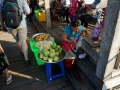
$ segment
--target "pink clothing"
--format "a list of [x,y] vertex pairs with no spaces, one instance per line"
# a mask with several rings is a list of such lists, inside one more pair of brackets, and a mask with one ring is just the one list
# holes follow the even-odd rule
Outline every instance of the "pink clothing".
[[77,4],[76,0],[75,1],[71,3],[71,8],[68,9],[70,15],[72,15],[77,11],[78,7],[78,2]]
[[[66,68],[70,68],[73,67],[74,63],[74,59],[64,59],[64,64]],[[66,50],[67,51],[71,50],[71,47],[69,43],[62,41],[62,48]],[[72,48],[75,49],[75,47],[76,46],[72,45]]]
[[[62,48],[63,48],[67,51],[71,50],[71,47],[69,43],[62,41]],[[72,45],[72,48],[75,49],[75,47],[76,46]]]

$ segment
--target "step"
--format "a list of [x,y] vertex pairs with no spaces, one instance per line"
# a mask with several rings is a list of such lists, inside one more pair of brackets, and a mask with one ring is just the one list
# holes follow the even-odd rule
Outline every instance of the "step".
[[87,76],[90,81],[94,84],[97,89],[97,90],[101,90],[102,88],[103,83],[95,74],[96,64],[90,59],[92,58],[87,58],[83,60],[77,59],[76,60],[75,65]]
[[66,72],[69,79],[73,85],[76,90],[97,90],[93,84],[81,70],[75,65],[74,64],[73,68],[69,69],[66,69],[67,72]]

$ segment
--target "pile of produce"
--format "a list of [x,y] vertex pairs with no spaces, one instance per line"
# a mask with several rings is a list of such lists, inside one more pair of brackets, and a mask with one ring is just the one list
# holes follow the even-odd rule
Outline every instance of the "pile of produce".
[[55,45],[52,45],[48,48],[43,48],[41,51],[40,49],[39,56],[40,59],[45,61],[46,62],[55,62],[59,61],[59,55],[61,54],[62,50],[62,49],[59,45],[53,46]]
[[52,41],[40,41],[36,43],[35,46],[35,47],[40,48],[41,51],[44,47],[45,48],[49,49],[50,47],[53,43]]
[[49,34],[41,34],[34,37],[35,42],[36,41],[41,41],[45,40],[49,38]]

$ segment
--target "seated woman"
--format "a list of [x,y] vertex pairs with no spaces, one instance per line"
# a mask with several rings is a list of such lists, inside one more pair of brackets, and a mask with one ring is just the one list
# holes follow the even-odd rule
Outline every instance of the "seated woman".
[[7,68],[9,64],[6,56],[4,53],[4,51],[0,43],[0,74],[4,73],[2,72],[4,71],[6,78],[6,83],[7,85],[11,83],[12,81],[12,74],[11,76],[8,72],[8,69]]
[[[70,23],[72,24],[68,26],[64,29],[64,33],[62,35],[62,48],[63,48],[67,51],[76,49],[77,43],[80,37],[82,32],[84,32],[89,38],[90,35],[87,29],[82,26],[81,27],[81,23],[80,20],[75,20]],[[70,59],[69,61],[69,59],[65,59],[64,62],[65,67],[67,68],[71,68],[72,67],[74,63],[74,59]]]
[[[83,0],[81,0],[77,1],[73,1],[78,3],[75,5],[77,5],[76,8],[78,10],[74,11],[74,15],[73,12],[70,16],[70,19],[73,20],[80,19],[81,16],[86,14],[86,10],[87,10],[85,5],[85,1]],[[69,12],[70,14],[70,11]]]
[[57,0],[57,3],[56,1],[55,6],[52,11],[52,17],[50,18],[53,18],[57,12],[58,14],[62,8],[63,4],[62,4],[61,0]]
[[75,15],[78,8],[78,2],[76,0],[72,0],[72,2],[69,8],[68,9],[70,17],[70,19],[71,21],[76,19],[75,16],[77,15]]
[[82,25],[87,28],[88,26],[88,22],[92,20],[95,20],[100,21],[100,17],[102,13],[103,10],[101,9],[98,10],[96,9],[98,5],[100,2],[100,0],[96,1],[98,0],[95,0],[92,5],[87,5],[87,10],[86,14],[81,16],[80,18],[81,22]]
[[64,28],[64,33],[62,35],[62,48],[63,48],[67,51],[71,50],[72,48],[75,49],[77,44],[77,42],[81,34],[81,32],[85,32],[83,33],[87,34],[85,35],[89,37],[90,35],[87,29],[88,28],[83,27],[81,24],[80,20],[74,20],[74,22],[73,20],[69,26],[66,26],[65,30]]

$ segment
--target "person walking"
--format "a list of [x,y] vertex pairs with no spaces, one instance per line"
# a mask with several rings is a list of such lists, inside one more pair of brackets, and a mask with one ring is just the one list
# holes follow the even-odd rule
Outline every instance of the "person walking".
[[64,4],[65,10],[65,12],[66,22],[68,26],[70,22],[69,19],[69,11],[68,10],[71,4],[70,0],[65,0],[65,6]]
[[8,60],[1,45],[0,43],[0,74],[4,73],[2,72],[4,71],[6,78],[6,83],[7,85],[11,83],[12,81],[12,74],[11,76],[8,72],[8,69],[7,69],[9,65]]
[[32,17],[34,14],[35,6],[34,5],[34,1],[32,0],[30,0],[26,3],[28,3],[30,9],[30,13],[31,14],[27,15],[29,23],[30,22],[32,22]]
[[[7,27],[9,31],[13,36],[16,41],[16,43],[20,50],[22,55],[24,55],[25,63],[25,65],[30,65],[31,63],[31,62],[28,58],[28,48],[26,40],[27,38],[27,30],[26,19],[25,19],[27,14],[28,16],[30,13],[30,9],[26,1],[24,0],[17,0],[18,4],[18,6],[19,6],[21,11],[23,12],[22,16],[22,20],[19,26],[16,28],[15,29]],[[4,25],[4,21],[2,19],[2,9],[4,0],[0,0],[0,15],[1,29]]]

